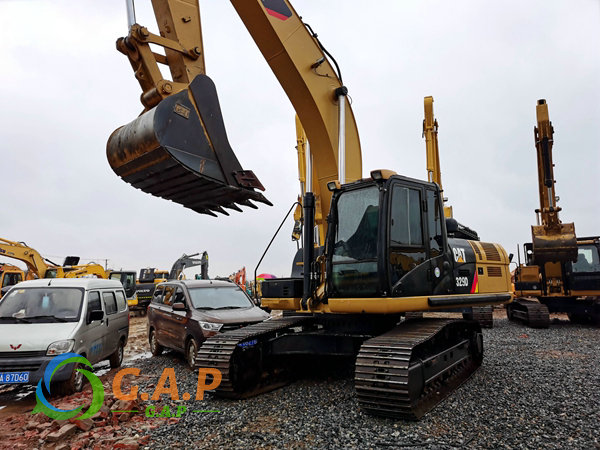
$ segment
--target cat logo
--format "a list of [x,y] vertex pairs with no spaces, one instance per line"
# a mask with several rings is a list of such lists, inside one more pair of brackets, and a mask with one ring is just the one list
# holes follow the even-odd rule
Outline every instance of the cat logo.
[[466,261],[465,250],[462,248],[453,248],[454,260],[459,263],[465,263]]

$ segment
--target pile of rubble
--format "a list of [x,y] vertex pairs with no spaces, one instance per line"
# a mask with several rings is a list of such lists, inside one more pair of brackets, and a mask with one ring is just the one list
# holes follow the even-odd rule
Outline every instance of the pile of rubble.
[[[67,450],[116,448],[132,450],[143,448],[150,441],[149,431],[158,427],[160,419],[146,418],[144,412],[144,406],[136,400],[131,401],[117,400],[108,393],[100,410],[90,418],[79,420],[74,418],[67,420],[53,420],[41,412],[34,415],[18,414],[0,420],[3,444],[12,448],[39,448],[61,450]],[[82,411],[88,410],[92,392],[87,391],[51,401],[53,405],[62,410],[72,409],[84,404]],[[173,418],[168,421],[177,421],[180,419]],[[137,411],[136,413],[119,411]]]

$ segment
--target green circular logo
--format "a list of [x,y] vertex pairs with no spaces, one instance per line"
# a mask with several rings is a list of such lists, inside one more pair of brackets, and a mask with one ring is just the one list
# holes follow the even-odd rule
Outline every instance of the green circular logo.
[[[57,356],[52,359],[46,367],[43,378],[37,383],[36,396],[37,402],[36,406],[32,412],[34,414],[41,412],[53,419],[62,420],[66,420],[71,418],[82,419],[89,418],[99,411],[104,401],[104,387],[100,379],[93,373],[78,366],[83,365],[93,368],[90,362],[84,357],[76,353],[67,353]],[[84,405],[71,410],[63,410],[55,407],[45,398],[42,386],[42,380],[47,392],[51,394],[51,380],[57,370],[67,364],[76,364],[73,369],[83,374],[88,380],[92,388],[93,395],[91,404],[87,411],[79,416]]]

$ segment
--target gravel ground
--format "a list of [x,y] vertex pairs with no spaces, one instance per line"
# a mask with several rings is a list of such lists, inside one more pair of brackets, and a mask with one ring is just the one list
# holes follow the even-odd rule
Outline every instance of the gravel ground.
[[[226,400],[207,395],[204,400],[181,402],[189,408],[179,421],[171,419],[152,432],[150,447],[256,448],[345,448],[349,447],[372,448],[422,448],[441,449],[461,447],[478,448],[600,448],[600,332],[598,328],[576,325],[557,318],[548,330],[530,329],[503,319],[495,319],[495,329],[484,330],[485,359],[481,368],[457,391],[419,422],[406,422],[374,417],[360,412],[355,396],[351,376],[333,378],[322,375],[298,381],[278,390],[250,399],[238,401]],[[193,400],[197,379],[177,354],[167,353],[161,357],[134,361],[146,377],[139,377],[140,391],[151,392],[163,367],[175,367],[179,393],[190,392]],[[163,404],[170,405],[173,413],[177,404],[163,397]],[[189,412],[193,410],[216,410],[220,412]]]

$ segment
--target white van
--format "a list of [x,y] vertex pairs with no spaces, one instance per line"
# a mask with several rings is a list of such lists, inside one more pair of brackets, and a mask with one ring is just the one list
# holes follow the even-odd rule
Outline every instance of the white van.
[[[124,290],[120,281],[92,278],[41,279],[22,282],[12,288],[0,301],[0,384],[15,383],[37,384],[43,377],[45,368],[51,359],[60,354],[71,352],[84,356],[93,364],[108,359],[112,368],[121,366],[129,331],[129,313]],[[56,371],[52,379],[58,393],[65,394],[82,390],[84,378],[81,372],[75,371],[75,364],[67,364]]]

